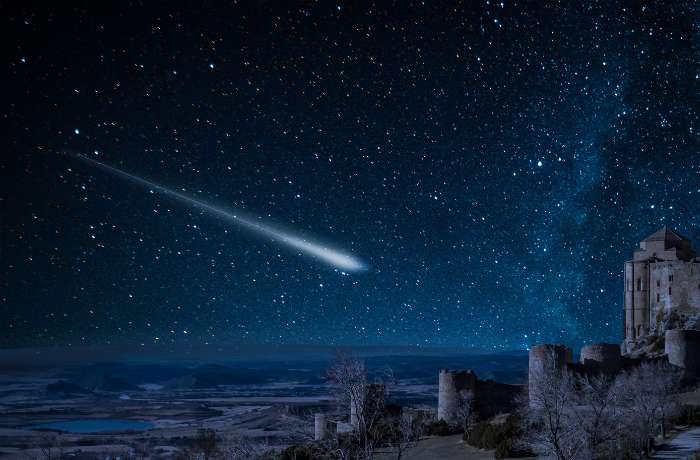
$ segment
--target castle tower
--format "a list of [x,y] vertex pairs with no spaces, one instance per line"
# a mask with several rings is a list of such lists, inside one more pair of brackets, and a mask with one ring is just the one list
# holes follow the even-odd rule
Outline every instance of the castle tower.
[[640,246],[634,253],[633,259],[625,263],[624,274],[624,337],[627,344],[648,336],[663,336],[666,330],[677,328],[684,329],[696,327],[695,320],[700,313],[700,261],[692,247],[690,240],[665,227],[641,241]]
[[542,376],[551,370],[562,370],[566,368],[568,364],[572,362],[572,353],[571,349],[563,345],[547,344],[532,346],[529,352],[528,375],[528,390],[530,397],[530,404],[533,405],[533,395],[537,394]]
[[649,329],[649,265],[647,261],[629,261],[625,263],[625,270],[624,274],[625,282],[625,338],[629,340],[635,340],[639,337],[647,334]]
[[335,436],[337,430],[337,426],[336,422],[328,420],[324,413],[316,413],[314,417],[314,441],[321,441]]
[[460,392],[464,390],[474,393],[476,386],[477,379],[475,373],[470,370],[464,371],[451,371],[447,369],[441,369],[439,373],[438,404],[437,419],[443,420],[449,424],[453,424],[458,422],[458,418],[460,401],[461,396]]

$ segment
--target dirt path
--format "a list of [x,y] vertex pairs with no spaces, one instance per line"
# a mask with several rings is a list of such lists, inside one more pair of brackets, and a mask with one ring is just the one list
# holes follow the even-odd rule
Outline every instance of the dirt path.
[[659,450],[654,454],[653,459],[681,459],[683,460],[695,458],[695,452],[700,451],[700,427],[695,427],[681,433],[667,443],[659,447]]
[[[406,450],[402,458],[405,460],[422,460],[429,459],[452,460],[492,460],[494,457],[494,450],[481,450],[464,444],[461,439],[461,435],[452,435],[454,436],[433,437],[422,439],[416,446]],[[380,460],[388,460],[395,459],[396,455],[388,452],[384,452],[374,457]]]

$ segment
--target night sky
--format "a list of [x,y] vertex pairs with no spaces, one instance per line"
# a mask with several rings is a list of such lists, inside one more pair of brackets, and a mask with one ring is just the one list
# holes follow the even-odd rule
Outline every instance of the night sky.
[[[103,345],[170,348],[229,344],[384,345],[521,349],[538,342],[622,341],[622,269],[639,240],[666,224],[697,242],[700,235],[700,8],[692,1],[665,2],[464,2],[458,5],[435,2],[207,2],[202,9],[175,9],[169,2],[106,6],[93,1],[74,8],[57,1],[53,8],[25,2],[0,7],[3,44],[1,123],[5,147],[0,160],[0,347]],[[349,273],[67,154],[77,152],[210,203],[241,212],[348,253],[365,263],[367,269]]]

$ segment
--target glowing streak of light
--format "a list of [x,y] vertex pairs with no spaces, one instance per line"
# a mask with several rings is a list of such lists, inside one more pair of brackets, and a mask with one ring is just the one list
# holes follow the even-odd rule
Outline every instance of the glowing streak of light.
[[266,236],[287,246],[293,248],[346,272],[354,272],[366,269],[365,264],[353,256],[308,240],[281,230],[276,229],[269,225],[257,222],[211,204],[204,202],[151,181],[127,172],[115,167],[80,154],[74,154],[75,157],[88,163],[96,166],[148,188],[184,202],[253,231]]

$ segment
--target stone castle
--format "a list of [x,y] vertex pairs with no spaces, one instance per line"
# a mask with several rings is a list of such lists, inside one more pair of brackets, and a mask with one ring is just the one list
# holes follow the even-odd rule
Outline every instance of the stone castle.
[[[538,384],[536,377],[545,367],[566,368],[577,374],[600,374],[615,375],[624,369],[636,366],[644,359],[663,359],[683,371],[686,376],[700,378],[700,260],[693,248],[690,240],[665,227],[642,240],[631,261],[626,262],[624,268],[624,344],[598,343],[585,346],[580,350],[579,360],[574,362],[572,349],[560,344],[546,344],[534,346],[529,351],[528,385],[532,394]],[[449,421],[453,418],[458,399],[458,390],[467,389],[475,392],[475,403],[479,404],[478,390],[480,381],[470,372],[451,372],[444,370],[440,372],[439,385],[438,419]]]
[[667,330],[682,329],[700,329],[700,259],[694,251],[690,240],[665,227],[640,242],[640,248],[635,251],[633,259],[625,263],[624,270],[624,341],[623,348],[627,351],[638,342],[657,337],[663,337]]
[[[546,368],[567,369],[578,375],[591,375],[602,374],[613,376],[648,359],[666,361],[680,370],[686,378],[700,380],[700,259],[694,250],[690,240],[665,227],[642,240],[631,261],[624,264],[624,343],[599,343],[583,346],[580,351],[579,360],[575,362],[572,350],[562,344],[543,344],[533,346],[529,351],[528,378],[528,394],[533,395],[541,385],[537,377]],[[466,391],[471,395],[474,410],[479,417],[485,419],[500,413],[507,413],[515,408],[515,396],[521,392],[521,386],[479,379],[472,370],[456,370],[440,369],[438,377],[438,404],[436,418],[451,424],[459,424],[461,399]],[[336,433],[335,422],[328,423],[324,415],[318,414],[315,421],[317,441]],[[350,411],[351,426],[355,429],[357,422],[352,406]],[[383,388],[377,394],[383,399]]]

